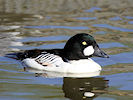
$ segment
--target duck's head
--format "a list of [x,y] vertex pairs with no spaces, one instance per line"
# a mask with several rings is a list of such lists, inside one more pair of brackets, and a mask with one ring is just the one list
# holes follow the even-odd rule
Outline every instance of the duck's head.
[[66,57],[65,58],[72,60],[85,59],[89,57],[96,56],[106,58],[110,57],[109,56],[101,50],[95,40],[91,35],[84,33],[79,33],[81,34],[77,34],[70,38],[67,42],[64,48],[64,54],[62,54]]

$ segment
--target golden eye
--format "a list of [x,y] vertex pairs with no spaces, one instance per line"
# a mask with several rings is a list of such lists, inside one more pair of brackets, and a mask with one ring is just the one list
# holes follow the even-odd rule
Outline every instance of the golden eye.
[[83,45],[87,45],[87,42],[85,41],[82,42]]

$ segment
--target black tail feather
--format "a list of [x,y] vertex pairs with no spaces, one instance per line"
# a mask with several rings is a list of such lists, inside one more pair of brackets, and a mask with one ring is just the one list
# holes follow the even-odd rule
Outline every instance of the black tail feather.
[[23,52],[18,52],[20,53],[10,53],[5,55],[5,57],[6,57],[18,60],[23,60],[25,57]]

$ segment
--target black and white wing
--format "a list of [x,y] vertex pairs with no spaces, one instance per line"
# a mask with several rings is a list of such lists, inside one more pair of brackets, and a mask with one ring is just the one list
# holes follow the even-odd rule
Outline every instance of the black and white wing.
[[60,56],[49,53],[45,52],[42,52],[40,55],[35,58],[34,57],[35,61],[44,66],[47,66],[54,65],[58,66],[64,62]]

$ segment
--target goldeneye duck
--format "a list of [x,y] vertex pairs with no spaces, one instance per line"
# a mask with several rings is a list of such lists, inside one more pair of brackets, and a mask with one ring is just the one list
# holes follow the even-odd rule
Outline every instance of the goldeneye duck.
[[79,33],[70,38],[67,42],[63,49],[50,49],[38,50],[40,49],[28,50],[24,52],[18,53],[17,54],[17,58],[21,60],[23,65],[26,67],[29,67],[40,70],[57,72],[74,73],[85,73],[99,71],[101,70],[101,66],[92,60],[90,57],[95,56],[106,58],[110,57],[109,56],[101,50],[95,40],[91,35],[84,33]]

